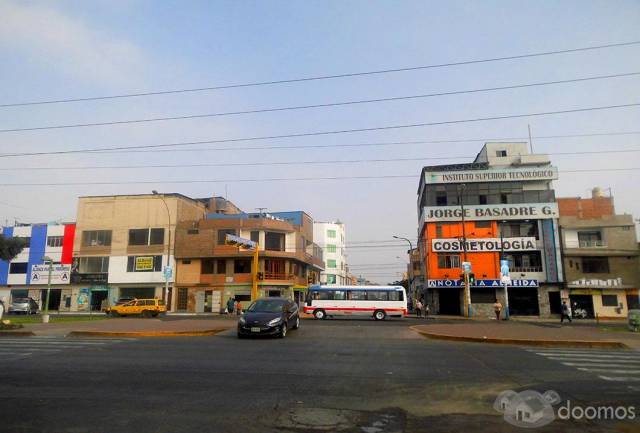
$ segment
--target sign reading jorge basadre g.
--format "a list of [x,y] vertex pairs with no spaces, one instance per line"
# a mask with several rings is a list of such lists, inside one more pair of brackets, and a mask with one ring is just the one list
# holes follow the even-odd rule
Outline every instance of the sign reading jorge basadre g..
[[[485,205],[472,205],[464,207],[464,216],[465,220],[487,220],[502,219],[506,220],[525,219],[546,219],[557,218],[559,214],[557,203],[527,203],[525,204],[507,204]],[[438,221],[461,221],[463,214],[461,206],[432,206],[430,207],[424,207],[422,215],[423,221],[429,222]]]

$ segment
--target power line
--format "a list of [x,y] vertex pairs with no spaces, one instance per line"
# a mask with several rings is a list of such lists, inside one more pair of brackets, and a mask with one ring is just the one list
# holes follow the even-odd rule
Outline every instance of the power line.
[[130,93],[102,96],[75,98],[21,102],[0,104],[0,108],[37,105],[67,103],[126,98],[185,93],[191,93],[226,89],[275,85],[303,82],[376,75],[459,66],[521,59],[588,51],[619,47],[638,45],[640,41],[630,41],[626,42],[598,45],[561,50],[557,50],[498,57],[417,66],[338,74],[313,76],[265,81],[193,88],[188,88],[158,91]]
[[634,76],[640,75],[640,72],[627,73],[587,77],[564,80],[541,82],[495,87],[456,91],[395,97],[348,101],[328,103],[258,109],[239,111],[200,114],[139,119],[86,123],[56,125],[20,128],[0,129],[0,133],[63,129],[103,126],[109,126],[183,120],[241,115],[287,111],[345,106],[363,104],[410,100],[434,97],[487,92],[561,84]]
[[[223,139],[207,141],[207,143],[223,143],[247,141],[253,141],[288,138],[298,138],[303,137],[333,135],[350,133],[380,131],[433,126],[508,119],[574,113],[633,107],[640,106],[640,103],[617,104],[616,105],[592,107],[532,113],[495,116],[422,123],[399,125],[394,125],[352,129],[308,132],[302,133],[227,139]],[[21,156],[68,154],[130,149],[143,149],[173,147],[191,145],[195,142],[183,142],[181,143],[147,145],[123,146],[108,148],[95,148],[41,152],[32,152],[5,154],[0,155],[3,158]]]
[[[281,178],[258,178],[236,179],[215,179],[205,180],[201,179],[193,180],[166,180],[144,181],[116,181],[76,182],[10,183],[0,183],[0,187],[29,186],[77,186],[100,185],[131,185],[154,184],[187,184],[210,183],[280,182],[293,181],[316,181],[339,180],[357,180],[386,179],[417,179],[420,175],[413,174],[411,175],[395,175],[341,176],[313,177]],[[640,167],[630,167],[628,168],[612,168],[590,169],[566,170],[560,171],[560,173],[603,172],[628,171],[633,171],[640,170]]]
[[[292,165],[301,165],[350,164],[380,162],[404,162],[434,160],[470,159],[470,156],[442,156],[439,157],[386,158],[372,159],[336,160],[282,161],[234,163],[179,164],[112,165],[110,166],[83,166],[79,165],[71,166],[53,166],[31,167],[0,167],[0,171],[36,171],[44,170],[48,171],[65,170],[75,170],[118,169],[138,169],[161,168],[187,168],[210,167],[232,167],[255,166]],[[554,153],[546,152],[546,154],[555,156],[560,155],[572,156],[577,155],[604,154],[619,153],[629,153],[640,152],[640,148],[632,148],[630,149],[612,149],[600,151],[590,151],[560,152]]]

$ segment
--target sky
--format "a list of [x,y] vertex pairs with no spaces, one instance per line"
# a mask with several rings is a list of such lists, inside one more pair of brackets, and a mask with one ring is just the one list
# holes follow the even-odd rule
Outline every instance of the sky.
[[[640,2],[636,1],[296,1],[15,1],[0,1],[0,104],[7,104],[217,86],[410,67],[640,41]],[[421,166],[472,161],[486,139],[512,138],[524,141],[531,126],[534,153],[548,153],[560,172],[555,195],[588,197],[593,186],[612,191],[617,211],[639,217],[640,152],[623,152],[559,155],[555,153],[640,149],[638,134],[551,138],[544,136],[640,132],[640,106],[586,112],[351,133],[195,145],[134,151],[12,157],[0,157],[0,222],[74,221],[77,196],[175,191],[195,198],[221,194],[249,213],[259,207],[272,211],[304,210],[318,221],[340,220],[346,224],[348,261],[354,273],[385,284],[400,278],[408,260],[405,243],[393,241],[392,235],[417,238],[416,194]],[[219,140],[389,126],[640,103],[640,75],[591,81],[375,103],[133,124],[7,132],[0,132],[0,154]],[[640,44],[583,52],[343,78],[131,98],[7,107],[0,107],[0,130],[241,111],[468,90],[607,75],[640,72]],[[324,179],[297,181],[265,181],[274,178],[321,178],[359,176],[366,179]],[[7,186],[12,183],[77,183],[73,185]],[[401,158],[409,161],[339,162],[344,161]],[[275,165],[211,166],[215,164],[276,163]],[[165,165],[209,164],[205,167],[147,167]],[[350,147],[346,144],[405,143]],[[461,140],[455,143],[423,143],[440,140]],[[83,184],[97,182],[122,182],[117,185]],[[98,168],[127,165],[145,168]],[[170,183],[194,180],[200,183]]]

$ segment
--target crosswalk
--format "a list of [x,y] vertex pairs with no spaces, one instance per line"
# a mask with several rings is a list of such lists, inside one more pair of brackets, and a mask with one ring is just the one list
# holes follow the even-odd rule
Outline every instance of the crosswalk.
[[640,383],[640,351],[607,350],[593,349],[568,349],[540,348],[538,349],[528,349],[528,351],[534,353],[547,359],[561,363],[560,364],[593,374],[603,380],[615,382],[631,383],[636,382]]
[[33,337],[4,337],[0,338],[0,362],[13,360],[30,357],[36,355],[44,355],[66,351],[93,348],[101,348],[127,341],[136,340],[132,338],[90,338],[35,336]]

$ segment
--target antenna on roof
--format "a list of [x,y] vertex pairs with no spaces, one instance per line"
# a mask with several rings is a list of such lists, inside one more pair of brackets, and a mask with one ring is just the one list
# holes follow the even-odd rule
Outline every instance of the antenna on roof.
[[258,207],[254,209],[257,210],[260,215],[264,215],[266,213],[264,212],[267,208],[265,207]]

